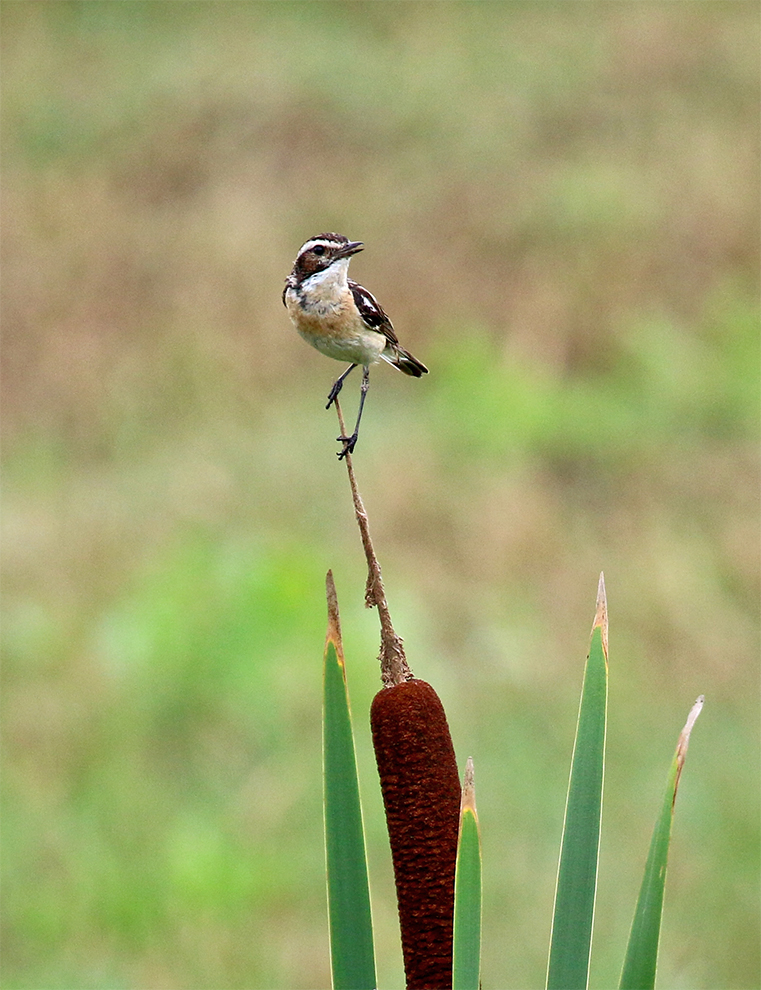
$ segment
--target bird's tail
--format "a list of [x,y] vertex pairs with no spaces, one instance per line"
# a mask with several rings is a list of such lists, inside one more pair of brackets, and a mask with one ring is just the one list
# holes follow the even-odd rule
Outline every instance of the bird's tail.
[[[382,352],[381,357],[390,364],[406,374],[413,377],[420,377],[429,371],[426,366],[403,348],[397,345],[391,353]],[[387,346],[386,351],[390,351]]]

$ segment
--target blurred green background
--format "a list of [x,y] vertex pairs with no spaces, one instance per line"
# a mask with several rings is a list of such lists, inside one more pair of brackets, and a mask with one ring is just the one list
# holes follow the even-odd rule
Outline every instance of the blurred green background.
[[[396,624],[416,675],[433,683],[447,708],[459,764],[474,756],[485,860],[484,987],[525,988],[543,985],[571,745],[599,570],[606,572],[611,628],[610,724],[592,987],[616,985],[647,847],[679,731],[697,694],[706,694],[677,802],[658,982],[664,989],[759,987],[759,127],[759,6],[747,2],[617,3],[250,3],[14,2],[2,2],[3,176],[3,987],[168,990],[329,986],[322,829],[320,723],[325,571],[333,567],[341,605],[368,839],[380,986],[403,986],[393,879],[366,714],[379,682],[377,617],[363,608],[364,562],[326,394],[340,367],[303,344],[291,327],[279,296],[297,249],[308,236],[331,229],[366,242],[351,272],[380,298],[404,343],[432,369],[420,382],[376,368],[355,461]],[[358,379],[343,391],[347,418],[355,415]]]

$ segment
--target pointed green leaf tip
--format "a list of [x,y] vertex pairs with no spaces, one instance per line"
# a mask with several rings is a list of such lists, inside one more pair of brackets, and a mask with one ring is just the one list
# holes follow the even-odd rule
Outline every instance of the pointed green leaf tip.
[[607,601],[603,571],[599,576],[595,618],[593,623],[592,632],[599,627],[601,631],[601,642],[606,665],[608,661],[608,624]]
[[676,751],[675,758],[677,769],[673,799],[675,802],[679,781],[686,757],[691,733],[694,726],[702,710],[704,703],[704,696],[700,695],[696,700],[688,716],[687,720],[679,738]]
[[703,706],[704,698],[701,694],[693,706],[679,738],[668,776],[667,787],[653,834],[632,925],[620,982],[620,990],[653,990],[655,981],[671,829],[677,790],[688,747],[691,732]]
[[599,579],[596,606],[589,653],[585,668],[568,791],[557,879],[547,976],[547,990],[587,990],[597,879],[607,711],[608,637],[607,606],[603,574]]
[[325,647],[326,653],[331,642],[335,650],[337,662],[344,668],[340,619],[337,597],[332,571],[328,570],[326,577],[326,593],[328,616],[328,622]]
[[373,990],[376,985],[372,925],[362,818],[337,600],[332,574],[327,572],[328,627],[324,655],[323,754],[325,836],[332,980],[334,990]]
[[472,757],[468,757],[464,776],[462,794],[462,802],[461,809],[463,814],[466,810],[471,812],[477,820],[475,800],[474,771],[474,767]]
[[479,990],[480,974],[482,875],[480,836],[475,800],[473,761],[468,757],[462,790],[461,812],[455,884],[453,960],[453,990]]

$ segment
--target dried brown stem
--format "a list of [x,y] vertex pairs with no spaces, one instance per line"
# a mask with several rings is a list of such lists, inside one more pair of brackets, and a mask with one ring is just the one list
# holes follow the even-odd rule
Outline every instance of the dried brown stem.
[[[397,635],[393,627],[385,594],[380,565],[376,556],[370,534],[367,514],[355,478],[351,455],[347,453],[344,458],[350,483],[355,513],[368,566],[368,573],[365,592],[365,602],[367,607],[377,606],[381,629],[381,646],[379,658],[381,669],[381,677],[385,687],[392,687],[410,679],[413,675],[405,656],[402,638]],[[334,401],[342,437],[347,435],[340,404],[337,397]]]

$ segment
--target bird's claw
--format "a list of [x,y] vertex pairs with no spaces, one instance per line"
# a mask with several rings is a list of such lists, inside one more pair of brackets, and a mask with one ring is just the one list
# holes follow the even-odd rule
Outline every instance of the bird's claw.
[[325,408],[329,409],[338,396],[343,386],[343,380],[339,378],[333,385],[329,393],[327,404]]
[[340,460],[353,452],[358,439],[358,433],[354,432],[350,437],[342,436],[337,437],[336,439],[344,444],[343,449],[336,454]]

